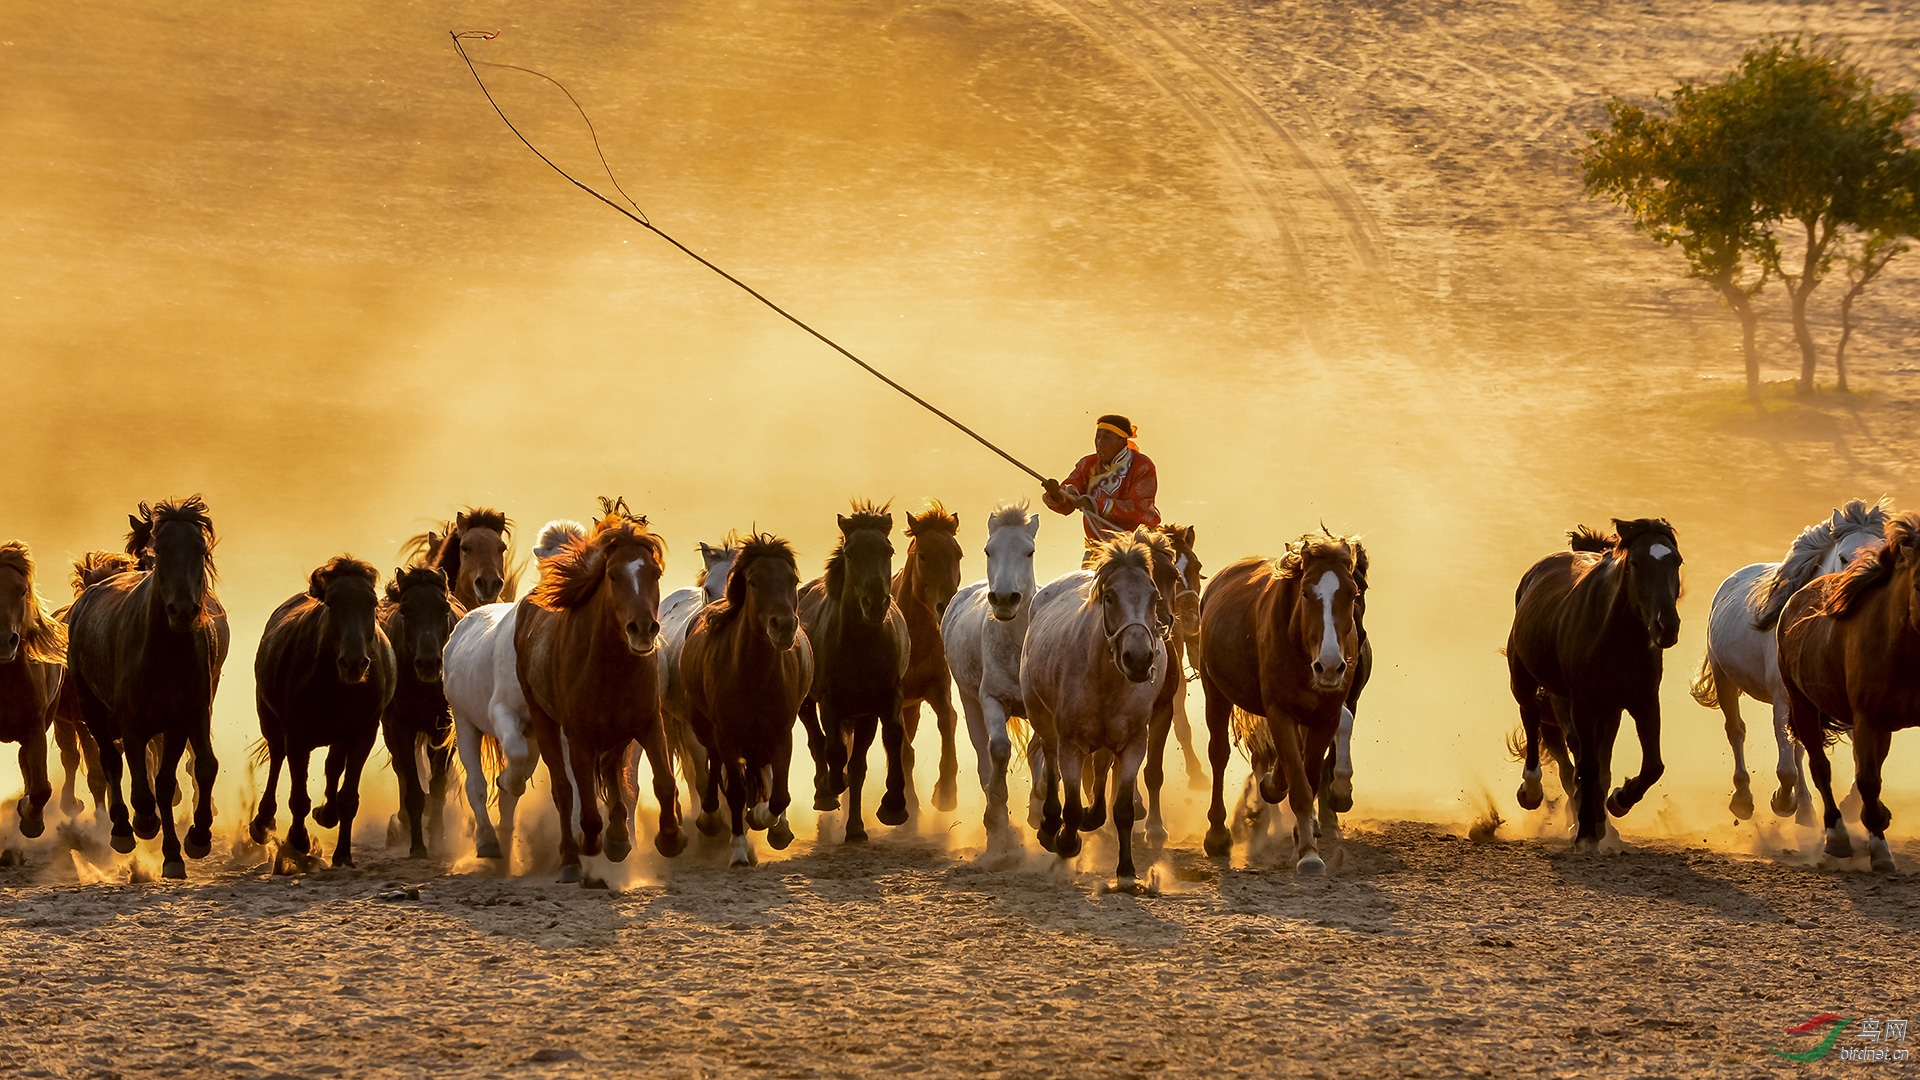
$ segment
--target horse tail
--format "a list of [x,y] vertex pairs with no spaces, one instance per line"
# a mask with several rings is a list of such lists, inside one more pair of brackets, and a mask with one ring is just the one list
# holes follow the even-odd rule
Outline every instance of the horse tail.
[[1265,718],[1236,707],[1233,711],[1230,724],[1232,743],[1251,764],[1256,756],[1277,757],[1277,748],[1273,746],[1271,729]]
[[269,765],[272,756],[271,751],[266,739],[262,737],[254,741],[249,750],[249,763],[251,767],[259,767]]
[[1017,716],[1008,716],[1007,721],[1007,730],[1012,748],[1012,755],[1015,759],[1024,760],[1033,736],[1033,730],[1030,724],[1025,718]]
[[422,795],[428,794],[427,784],[431,774],[431,764],[429,759],[430,735],[424,731],[416,732],[413,742],[413,750],[416,772],[415,780],[416,786]]
[[1523,763],[1526,759],[1526,741],[1523,727],[1517,724],[1504,738],[1505,748],[1510,761]]
[[[641,753],[641,747],[638,741],[630,741],[622,752],[619,773],[624,798],[628,806],[637,808],[639,800],[638,766]],[[669,752],[670,759],[674,756]]]
[[496,737],[490,734],[482,734],[480,747],[483,769],[487,774],[497,777],[507,766],[507,761],[500,743]]
[[1699,670],[1690,685],[1689,691],[1694,700],[1703,707],[1709,709],[1716,709],[1720,708],[1717,684],[1712,667],[1710,653],[1703,656]]

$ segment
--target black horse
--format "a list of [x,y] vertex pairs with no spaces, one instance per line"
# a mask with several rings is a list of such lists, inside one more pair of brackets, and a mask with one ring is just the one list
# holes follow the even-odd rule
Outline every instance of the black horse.
[[256,698],[264,747],[270,775],[249,832],[254,842],[263,844],[275,823],[275,799],[282,763],[291,758],[289,808],[293,818],[285,846],[302,856],[312,849],[305,822],[311,805],[307,775],[310,753],[319,746],[330,747],[325,764],[325,803],[311,814],[320,827],[339,827],[331,864],[352,867],[351,831],[358,807],[361,772],[380,726],[381,715],[394,696],[395,655],[376,619],[378,573],[370,564],[344,556],[335,558],[311,573],[308,590],[282,604],[269,619],[255,660]]
[[[130,521],[141,569],[116,575],[87,588],[70,609],[68,663],[82,717],[98,748],[109,800],[113,849],[124,854],[133,851],[136,835],[146,840],[163,831],[163,877],[185,878],[183,856],[199,859],[210,853],[213,789],[218,767],[210,741],[210,715],[230,637],[225,612],[212,592],[214,531],[205,502],[197,495],[184,500],[141,505]],[[176,836],[172,810],[181,755],[191,744],[198,797],[184,847]],[[158,766],[149,784],[148,745],[155,736],[162,738]],[[120,786],[123,771],[131,771],[133,814],[131,824]]]
[[1615,520],[1612,537],[1581,526],[1570,533],[1570,549],[1541,559],[1523,577],[1516,595],[1516,614],[1507,649],[1512,692],[1519,706],[1525,738],[1525,772],[1518,802],[1528,810],[1541,805],[1539,752],[1544,728],[1555,756],[1571,750],[1576,791],[1570,792],[1578,817],[1577,847],[1595,846],[1603,835],[1602,795],[1609,781],[1610,763],[1623,709],[1632,715],[1642,750],[1641,771],[1605,798],[1606,812],[1623,817],[1661,776],[1659,697],[1664,652],[1678,639],[1681,559],[1673,527],[1663,519]]
[[[452,717],[442,681],[442,652],[461,611],[451,596],[445,572],[422,564],[396,570],[378,610],[378,621],[396,656],[394,696],[381,717],[381,728],[399,786],[401,813],[397,825],[410,836],[410,858],[428,856],[426,833],[438,844],[443,839],[444,804],[454,750]],[[390,846],[398,837],[390,831]],[[420,775],[423,763],[429,776]]]
[[839,792],[848,792],[847,841],[866,839],[860,803],[869,750],[878,724],[887,757],[886,789],[876,815],[881,823],[894,827],[907,821],[903,759],[902,681],[909,658],[908,622],[890,595],[893,548],[888,538],[894,521],[887,508],[856,502],[853,515],[837,518],[842,537],[829,559],[824,577],[808,583],[800,598],[801,618],[815,657],[812,690],[800,709],[815,764],[815,809],[836,810]]

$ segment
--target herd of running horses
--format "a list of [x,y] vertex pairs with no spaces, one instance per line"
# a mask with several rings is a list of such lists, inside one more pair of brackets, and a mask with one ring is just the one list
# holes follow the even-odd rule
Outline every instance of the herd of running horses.
[[[1192,527],[1141,528],[1091,548],[1085,568],[1039,585],[1033,566],[1039,519],[1023,502],[998,505],[986,519],[986,579],[962,588],[960,519],[937,503],[908,516],[898,572],[890,509],[856,503],[821,576],[804,583],[791,545],[763,532],[702,546],[696,586],[662,597],[667,545],[623,500],[603,498],[594,523],[548,522],[533,550],[539,580],[516,602],[510,521],[497,510],[470,510],[410,543],[383,590],[376,567],[346,555],[329,560],[267,620],[254,665],[266,785],[247,830],[256,844],[275,838],[280,770],[290,771],[290,827],[275,847],[281,868],[319,857],[306,820],[337,831],[331,862],[349,866],[363,770],[376,739],[385,738],[402,799],[396,827],[415,857],[446,841],[443,807],[458,752],[480,859],[511,860],[516,803],[543,759],[559,816],[561,881],[582,881],[582,856],[623,861],[632,849],[641,752],[647,758],[660,815],[653,843],[667,857],[682,852],[681,779],[702,834],[730,833],[734,865],[756,861],[751,830],[786,848],[795,719],[813,762],[813,807],[845,811],[845,839],[866,839],[863,798],[871,742],[880,734],[887,771],[875,818],[896,827],[913,813],[914,744],[922,704],[934,712],[941,742],[934,808],[954,810],[959,787],[951,688],[957,690],[979,768],[989,845],[1019,846],[1009,813],[1008,768],[1021,738],[1034,784],[1027,820],[1043,847],[1071,859],[1111,815],[1118,841],[1117,888],[1135,886],[1133,825],[1144,809],[1144,842],[1161,847],[1162,757],[1177,732],[1191,780],[1211,779],[1207,854],[1231,852],[1223,779],[1236,743],[1252,762],[1252,801],[1290,806],[1297,871],[1325,872],[1319,845],[1353,803],[1348,738],[1373,655],[1364,627],[1369,556],[1358,539],[1321,530],[1203,580]],[[26,544],[0,544],[0,739],[21,743],[20,832],[40,836],[50,795],[49,731],[67,774],[61,808],[76,816],[75,776],[82,762],[97,814],[104,805],[116,852],[160,834],[165,877],[210,853],[216,763],[209,725],[231,633],[214,589],[215,526],[198,497],[139,506],[123,550],[90,552],[73,566],[74,603],[46,611]],[[1855,500],[1797,537],[1783,562],[1744,567],[1717,590],[1694,698],[1723,711],[1735,759],[1733,813],[1753,814],[1739,698],[1771,704],[1779,755],[1773,811],[1812,823],[1802,753],[1823,803],[1828,854],[1851,857],[1826,751],[1838,734],[1850,735],[1872,867],[1891,872],[1880,774],[1892,731],[1920,720],[1920,519]],[[1575,821],[1575,846],[1591,849],[1661,776],[1659,687],[1664,653],[1678,640],[1681,556],[1673,527],[1650,517],[1577,530],[1521,578],[1506,655],[1524,737],[1521,806],[1543,804],[1541,748],[1555,761]],[[1632,717],[1643,755],[1639,772],[1610,792],[1610,763],[1623,711]],[[1209,771],[1195,757],[1184,706],[1190,679],[1203,688]],[[183,844],[173,821],[183,756],[190,759],[195,799]],[[309,802],[309,758],[325,747],[323,803]]]

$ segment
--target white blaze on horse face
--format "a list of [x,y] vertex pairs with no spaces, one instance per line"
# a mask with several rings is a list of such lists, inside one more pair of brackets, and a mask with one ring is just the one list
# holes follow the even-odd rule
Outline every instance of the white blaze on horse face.
[[1323,670],[1330,673],[1338,667],[1343,659],[1336,629],[1333,611],[1333,605],[1340,588],[1339,576],[1333,571],[1325,571],[1313,589],[1313,594],[1323,602],[1323,633],[1318,660]]
[[1674,550],[1664,544],[1654,543],[1649,548],[1649,554],[1656,559],[1664,559],[1674,554]]

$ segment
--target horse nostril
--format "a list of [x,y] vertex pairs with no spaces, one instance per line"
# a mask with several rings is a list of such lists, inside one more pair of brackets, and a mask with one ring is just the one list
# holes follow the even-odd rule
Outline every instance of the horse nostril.
[[640,628],[637,621],[629,620],[626,625],[625,629],[628,634],[636,637],[640,635]]

